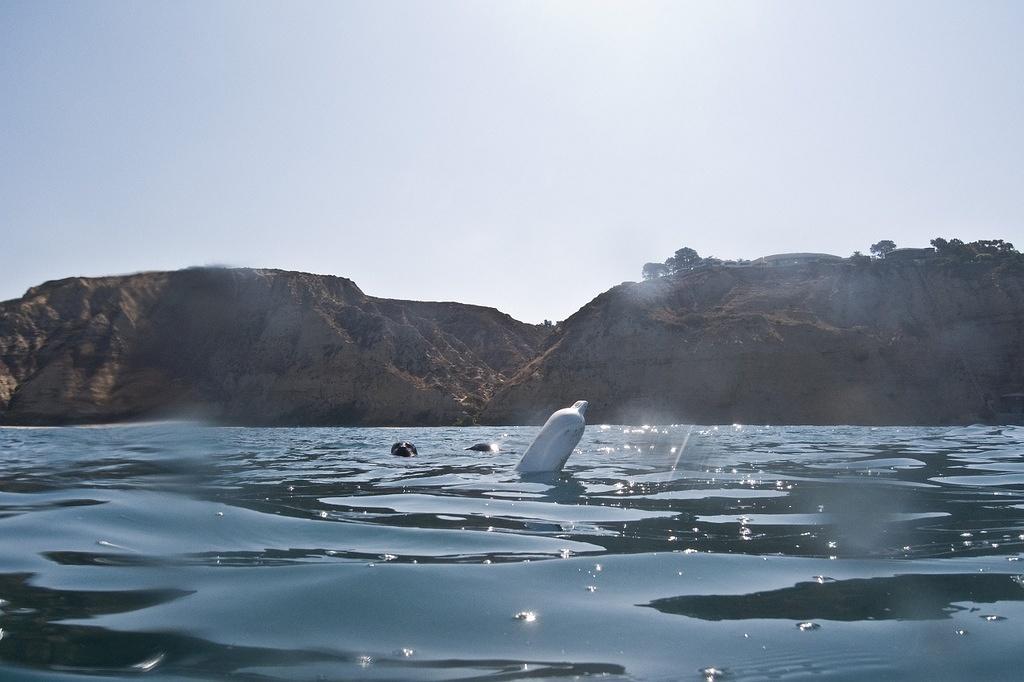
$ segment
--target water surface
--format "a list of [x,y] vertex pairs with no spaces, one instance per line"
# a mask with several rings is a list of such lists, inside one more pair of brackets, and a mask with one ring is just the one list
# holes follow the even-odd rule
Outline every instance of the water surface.
[[[627,680],[728,679],[1017,679],[1024,660],[1024,428],[949,428],[589,426],[577,451],[558,477],[519,477],[513,468],[536,428],[294,429],[212,428],[165,424],[100,428],[0,429],[0,679],[103,678],[295,680],[500,680],[595,676]],[[387,454],[396,440],[416,442],[420,456],[404,460]],[[499,453],[465,451],[476,442],[498,443]]]

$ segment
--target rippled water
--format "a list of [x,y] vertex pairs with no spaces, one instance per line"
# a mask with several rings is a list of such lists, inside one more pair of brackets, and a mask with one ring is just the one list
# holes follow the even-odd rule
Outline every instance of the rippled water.
[[[521,478],[512,469],[536,428],[335,429],[243,429],[153,425],[109,428],[0,429],[0,679],[95,679],[99,676],[169,679],[511,679],[598,675],[630,680],[722,679],[1019,679],[1024,657],[1024,428],[589,427],[578,450],[558,477]],[[420,456],[404,460],[387,454],[396,439],[415,442]],[[463,450],[480,441],[499,443],[498,454]]]

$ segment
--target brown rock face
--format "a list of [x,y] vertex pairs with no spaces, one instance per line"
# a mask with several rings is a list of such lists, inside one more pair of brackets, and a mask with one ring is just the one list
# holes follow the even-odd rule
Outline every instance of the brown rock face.
[[231,423],[268,424],[450,424],[469,419],[479,411],[496,386],[534,356],[546,330],[517,321],[493,309],[460,304],[387,300],[366,296],[350,279],[271,270],[193,269],[175,272],[54,281],[29,290],[22,299],[0,303],[0,424],[82,423],[171,416],[201,417]]
[[999,395],[1024,388],[1024,273],[1018,268],[988,264],[844,262],[780,268],[714,268],[698,270],[681,277],[623,284],[597,297],[565,322],[544,351],[497,391],[480,416],[483,423],[541,423],[552,410],[580,399],[589,400],[588,423],[953,424],[987,420]]
[[586,398],[590,423],[955,424],[988,420],[999,394],[1024,391],[1024,271],[1010,264],[892,263],[882,261],[773,268],[705,268],[680,277],[620,285],[597,297],[549,335],[546,328],[521,323],[493,309],[459,304],[388,300],[367,296],[345,278],[270,270],[199,269],[118,277],[65,279],[33,288],[21,299],[0,304],[0,424],[56,424],[183,416],[246,424],[437,425],[479,420],[485,423],[540,423],[555,409]]

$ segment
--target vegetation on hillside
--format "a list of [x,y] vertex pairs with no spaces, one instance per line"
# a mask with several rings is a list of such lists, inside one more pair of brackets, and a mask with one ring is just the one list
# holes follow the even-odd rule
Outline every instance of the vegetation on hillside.
[[682,247],[662,263],[652,262],[644,264],[642,271],[643,280],[648,280],[671,275],[677,275],[701,267],[720,265],[745,265],[751,262],[742,259],[724,261],[714,257],[701,257],[695,249],[688,247]]
[[874,255],[878,257],[883,258],[896,249],[896,245],[894,241],[890,240],[882,240],[870,246],[869,251]]
[[956,238],[948,240],[941,238],[934,238],[930,243],[935,249],[938,256],[962,262],[993,260],[1009,260],[1020,262],[1022,254],[1015,249],[1012,243],[1000,239],[980,240],[966,243]]
[[[930,242],[932,248],[915,249],[911,259],[917,261],[968,263],[994,262],[1024,265],[1024,256],[1009,242],[999,239],[990,239],[965,242],[956,238],[948,239],[937,237]],[[701,257],[696,250],[690,247],[682,247],[663,262],[648,262],[642,266],[642,278],[646,281],[668,276],[678,275],[700,268],[721,265],[736,267],[756,265],[758,260],[723,260],[713,257]],[[871,257],[856,251],[846,260],[863,265],[899,255],[906,255],[907,249],[899,249],[894,241],[883,239],[869,246]]]

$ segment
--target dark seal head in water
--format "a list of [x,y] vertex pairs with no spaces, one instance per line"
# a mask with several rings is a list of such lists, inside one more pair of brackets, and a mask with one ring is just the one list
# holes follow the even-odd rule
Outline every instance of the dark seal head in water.
[[418,454],[415,445],[409,442],[403,441],[392,444],[391,454],[395,456],[410,457],[416,456]]
[[466,448],[466,450],[482,452],[498,452],[499,448],[496,444],[484,443],[478,443]]

